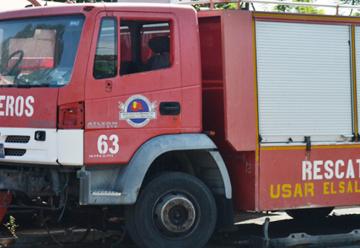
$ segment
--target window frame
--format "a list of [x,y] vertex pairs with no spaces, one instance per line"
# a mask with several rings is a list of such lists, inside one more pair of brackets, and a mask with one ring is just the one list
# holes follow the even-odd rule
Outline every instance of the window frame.
[[[181,87],[182,83],[182,64],[185,63],[181,59],[181,47],[180,27],[181,23],[178,19],[176,14],[167,12],[154,12],[140,11],[142,12],[122,11],[121,9],[111,12],[99,12],[96,16],[96,20],[95,25],[91,25],[91,47],[88,51],[92,54],[87,59],[89,73],[86,73],[86,99],[101,99],[109,97],[114,97],[137,94],[140,92],[151,92],[161,90],[172,89]],[[93,66],[97,39],[101,21],[104,16],[116,17],[118,22],[122,19],[139,19],[151,21],[155,19],[167,21],[171,20],[173,24],[173,46],[174,58],[172,67],[161,70],[155,70],[150,72],[129,74],[123,77],[116,76],[118,77],[108,79],[96,80],[93,78],[91,70]],[[120,53],[118,59],[120,62]]]
[[[119,23],[118,18],[117,18],[113,16],[103,16],[100,21],[100,25],[99,25],[97,38],[95,48],[94,57],[93,59],[92,76],[94,80],[100,80],[116,78],[119,74],[119,68],[120,70],[119,61],[120,54],[119,49],[119,38],[120,32],[118,31]],[[97,51],[98,47],[101,35],[102,35],[102,30],[103,22],[106,20],[113,20],[114,24],[114,39],[115,39],[114,43],[115,53],[116,59],[114,59],[115,65],[115,71],[114,75],[105,77],[96,77],[95,74],[95,70]]]
[[[31,24],[34,25],[34,20],[40,20],[42,19],[46,21],[50,19],[57,19],[55,18],[61,19],[73,17],[74,18],[79,18],[75,21],[81,21],[81,29],[79,33],[78,32],[79,38],[77,41],[76,51],[73,56],[70,75],[69,79],[64,84],[59,84],[59,82],[55,85],[46,84],[42,85],[32,84],[27,87],[34,88],[32,87],[43,88],[56,88],[60,89],[68,86],[72,83],[75,73],[77,69],[77,62],[78,58],[81,48],[81,42],[83,38],[84,34],[84,30],[86,25],[86,16],[81,13],[70,13],[72,14],[57,15],[41,16],[25,17],[17,19],[5,19],[0,21],[0,22],[23,21],[30,21]],[[57,69],[63,55],[63,53],[59,54],[58,45],[59,44],[55,44],[54,57],[53,55],[54,60],[54,64],[52,70]],[[3,51],[3,46],[2,42],[4,35],[5,31],[1,31],[2,37],[0,35],[0,61],[1,59],[1,55]],[[11,86],[7,85],[1,85],[0,88],[8,88],[12,87],[16,88],[20,87],[16,84],[11,84]],[[44,30],[48,30],[50,28],[44,28]],[[56,34],[56,43],[58,42]],[[76,20],[72,19],[71,22]],[[41,25],[45,25],[43,22]],[[65,40],[62,42],[65,44]],[[22,37],[25,38],[30,38],[28,37]],[[21,38],[20,36],[16,38]]]
[[175,24],[174,26],[175,21],[171,16],[167,17],[156,17],[152,18],[146,17],[137,17],[121,16],[123,17],[119,17],[118,24],[118,30],[120,30],[121,24],[122,22],[127,21],[142,22],[146,22],[151,23],[149,22],[159,23],[163,22],[164,23],[169,23],[169,36],[170,40],[169,57],[169,61],[170,65],[168,67],[156,69],[154,70],[146,70],[133,73],[123,74],[120,73],[121,67],[121,56],[122,58],[121,49],[121,40],[120,38],[121,32],[118,32],[119,39],[118,40],[119,51],[118,62],[119,66],[118,70],[119,72],[118,74],[120,78],[135,76],[139,74],[156,72],[158,71],[174,69],[174,66],[176,58],[174,49],[175,45]]

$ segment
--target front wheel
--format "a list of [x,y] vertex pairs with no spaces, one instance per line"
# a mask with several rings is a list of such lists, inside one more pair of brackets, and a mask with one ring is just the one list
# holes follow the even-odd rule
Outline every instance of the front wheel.
[[154,248],[203,247],[210,238],[215,228],[217,213],[215,201],[213,195],[204,183],[195,177],[184,173],[174,172],[168,172],[160,175],[147,184],[143,191],[141,192],[136,204],[127,208],[126,215],[126,223],[129,234],[137,245],[141,247]]

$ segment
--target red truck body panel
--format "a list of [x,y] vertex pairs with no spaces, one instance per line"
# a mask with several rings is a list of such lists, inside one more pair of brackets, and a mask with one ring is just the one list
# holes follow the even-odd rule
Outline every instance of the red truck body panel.
[[51,128],[56,128],[57,122],[57,113],[53,109],[57,109],[58,89],[10,89],[2,89],[0,97],[0,118],[2,123],[6,123],[6,127],[22,127]]
[[[28,97],[34,97],[34,103],[33,104],[34,114],[29,118],[22,116],[6,116],[0,117],[4,127],[44,128],[57,128],[57,107],[64,104],[84,101],[85,84],[86,66],[81,62],[83,57],[87,57],[91,42],[91,35],[94,30],[92,23],[94,21],[95,17],[84,10],[84,6],[69,5],[65,7],[33,8],[29,9],[6,12],[1,13],[1,20],[11,19],[15,19],[46,16],[52,16],[82,14],[88,19],[84,24],[83,30],[80,41],[74,66],[71,80],[66,87],[58,88],[21,89],[11,88],[5,88],[1,89],[1,94],[7,97],[9,96],[16,99],[22,96],[25,100]],[[2,108],[6,111],[6,101],[4,99]]]
[[252,14],[248,12],[237,12],[212,11],[210,12],[199,12],[199,22],[202,63],[203,93],[203,127],[205,131],[209,132],[220,149],[228,167],[234,194],[234,202],[238,209],[256,209],[258,167],[255,166],[255,151],[257,147],[257,126],[255,68],[254,46],[252,20]]
[[[197,20],[192,9],[174,9],[167,11],[152,8],[144,9],[141,13],[133,12],[136,8],[125,8],[115,7],[111,9],[111,14],[120,24],[122,20],[144,20],[148,21],[165,20],[171,20],[172,46],[181,49],[173,49],[171,56],[173,60],[171,67],[149,72],[143,72],[103,79],[95,79],[92,73],[87,73],[86,79],[85,102],[85,109],[90,110],[85,113],[85,155],[84,160],[87,165],[109,164],[127,164],[135,152],[145,141],[162,134],[181,133],[192,133],[201,131],[201,94],[200,65],[199,56],[190,57],[184,55],[199,52],[199,45],[196,24]],[[155,113],[156,118],[140,128],[133,127],[126,121],[120,120],[121,106],[128,106],[131,99],[140,101],[146,99],[145,104]],[[120,137],[118,142],[121,152],[112,155],[106,154],[102,156],[98,156],[98,140],[101,135],[109,136],[114,135]],[[159,108],[160,102],[177,101],[181,106],[181,115],[171,116],[161,115]],[[94,66],[94,59],[97,42],[93,42],[90,51],[88,66],[90,72]],[[99,15],[95,25],[95,30],[99,30],[101,18],[110,14],[103,12]],[[192,32],[187,32],[186,38],[180,34],[183,26],[192,27]],[[91,40],[96,41],[99,33],[95,31]]]
[[[216,143],[227,165],[232,184],[234,202],[237,210],[265,210],[284,209],[319,206],[339,206],[360,204],[359,168],[360,164],[358,155],[359,143],[353,142],[349,144],[313,146],[311,150],[306,150],[306,145],[292,146],[265,146],[259,142],[255,20],[271,20],[277,22],[290,22],[355,24],[360,23],[358,19],[346,18],[294,15],[277,15],[239,11],[214,11],[194,13],[190,8],[170,8],[163,5],[145,5],[140,8],[136,5],[97,5],[73,5],[62,7],[37,8],[12,12],[2,13],[0,18],[7,19],[51,15],[82,14],[86,17],[71,81],[68,86],[57,89],[1,89],[0,97],[5,96],[20,97],[24,99],[24,109],[34,113],[29,116],[1,116],[2,111],[7,111],[8,100],[0,98],[0,120],[5,127],[57,128],[56,108],[65,104],[83,102],[85,107],[84,140],[84,166],[127,164],[141,145],[150,139],[163,134],[192,133],[206,132]],[[148,21],[157,20],[167,20],[171,23],[172,41],[171,45],[175,48],[171,54],[172,64],[169,68],[153,71],[149,71],[103,79],[95,79],[92,72],[102,17],[114,17],[119,24],[124,20],[140,19]],[[155,117],[139,128],[120,118],[133,104],[135,113],[139,104]],[[99,137],[114,137],[118,138],[116,152],[109,154],[99,154]],[[181,104],[181,115],[172,116],[160,115],[159,102],[175,101]],[[105,139],[107,146],[111,147],[113,140]],[[26,109],[26,101],[30,101],[31,108]],[[34,100],[26,100],[30,95]],[[117,62],[120,64],[120,55]]]
[[7,212],[7,205],[8,207],[10,203],[11,205],[12,195],[10,193],[6,192],[0,192],[0,221],[2,221],[5,216]]
[[[264,20],[276,22],[288,22],[334,24],[354,24],[359,23],[359,19],[322,16],[294,15],[263,13],[250,13],[246,11],[211,11],[199,13],[200,36],[202,53],[204,130],[209,132],[220,149],[228,167],[232,183],[236,208],[240,210],[265,210],[355,205],[360,204],[359,189],[359,168],[357,152],[359,148],[358,143],[331,145],[321,145],[313,146],[308,152],[305,145],[295,146],[274,146],[269,147],[259,143],[257,93],[255,29],[255,20]],[[221,60],[223,63],[214,63]]]
[[[202,52],[203,79],[204,85],[211,85],[211,79],[213,84],[217,83],[222,92],[223,111],[225,139],[229,145],[238,151],[252,151],[256,149],[257,126],[256,101],[255,66],[254,48],[255,50],[253,35],[252,16],[251,12],[245,12],[241,14],[237,12],[228,12],[219,11],[215,12],[200,12],[199,15],[201,46]],[[221,118],[217,121],[223,121]]]
[[[57,128],[57,114],[55,110],[59,106],[79,102],[85,102],[85,148],[84,161],[86,165],[107,164],[126,164],[138,148],[146,141],[161,134],[178,133],[192,133],[201,131],[201,97],[200,60],[199,56],[188,57],[184,54],[199,54],[199,39],[197,31],[197,20],[193,10],[186,8],[167,8],[162,5],[149,5],[138,12],[138,6],[129,4],[115,5],[106,7],[102,3],[92,5],[71,5],[63,7],[56,7],[38,8],[8,12],[1,14],[2,19],[24,18],[42,16],[82,14],[86,17],[70,83],[65,87],[57,89],[24,89],[27,95],[35,97],[34,114],[33,118],[3,117],[4,122],[6,127]],[[93,76],[94,60],[101,19],[107,16],[116,16],[117,20],[123,19],[160,20],[172,20],[173,46],[181,49],[174,49],[172,66],[166,69],[129,75],[97,80]],[[152,104],[158,118],[140,129],[134,129],[126,121],[119,121],[120,109],[120,104],[137,95],[142,95]],[[98,140],[101,135],[116,135],[120,138],[118,144],[121,148],[121,152],[111,156],[98,156]],[[181,105],[181,114],[177,116],[162,116],[159,111],[159,104],[164,101],[178,101]],[[7,96],[20,97],[22,90],[8,88],[1,91]],[[186,37],[179,32],[185,27],[190,28],[191,32],[187,32]],[[110,83],[111,90],[107,89]]]
[[313,147],[311,152],[307,152],[303,147],[262,147],[260,153],[260,172],[259,209],[285,209],[294,208],[294,206],[308,207],[329,206],[345,206],[356,205],[360,203],[360,183],[359,179],[360,175],[360,162],[358,150],[360,146],[358,145],[338,145]]
[[[259,183],[258,204],[257,208],[263,210],[276,209],[307,208],[325,206],[341,206],[356,205],[360,204],[360,200],[358,183],[360,178],[358,160],[359,143],[355,141],[349,144],[323,145],[313,145],[309,151],[305,145],[292,147],[293,146],[284,147],[280,146],[270,147],[260,145],[259,152],[259,177],[257,180]],[[360,21],[356,18],[297,15],[282,15],[263,13],[255,14],[255,19],[280,22],[290,22],[324,24],[339,24],[357,25]],[[355,128],[358,125],[354,123]]]

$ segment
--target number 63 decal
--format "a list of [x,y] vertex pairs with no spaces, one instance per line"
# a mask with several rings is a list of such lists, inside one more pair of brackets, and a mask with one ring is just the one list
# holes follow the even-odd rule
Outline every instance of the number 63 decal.
[[98,137],[97,146],[99,154],[103,155],[109,153],[113,155],[118,153],[119,151],[119,139],[117,135],[113,134],[109,136],[105,135],[101,135]]

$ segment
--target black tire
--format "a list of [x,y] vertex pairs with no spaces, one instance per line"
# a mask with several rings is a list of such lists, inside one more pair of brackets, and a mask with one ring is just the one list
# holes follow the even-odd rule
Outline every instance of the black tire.
[[154,248],[195,248],[202,247],[207,243],[214,231],[217,218],[217,213],[216,204],[213,195],[205,184],[196,177],[184,173],[176,172],[164,173],[150,181],[141,192],[135,205],[127,207],[126,214],[126,224],[129,235],[139,247]]
[[332,207],[327,207],[325,208],[319,208],[303,209],[299,209],[287,210],[286,212],[289,216],[293,218],[293,219],[305,221],[311,221],[315,219],[323,219],[325,218],[331,213],[334,208]]

